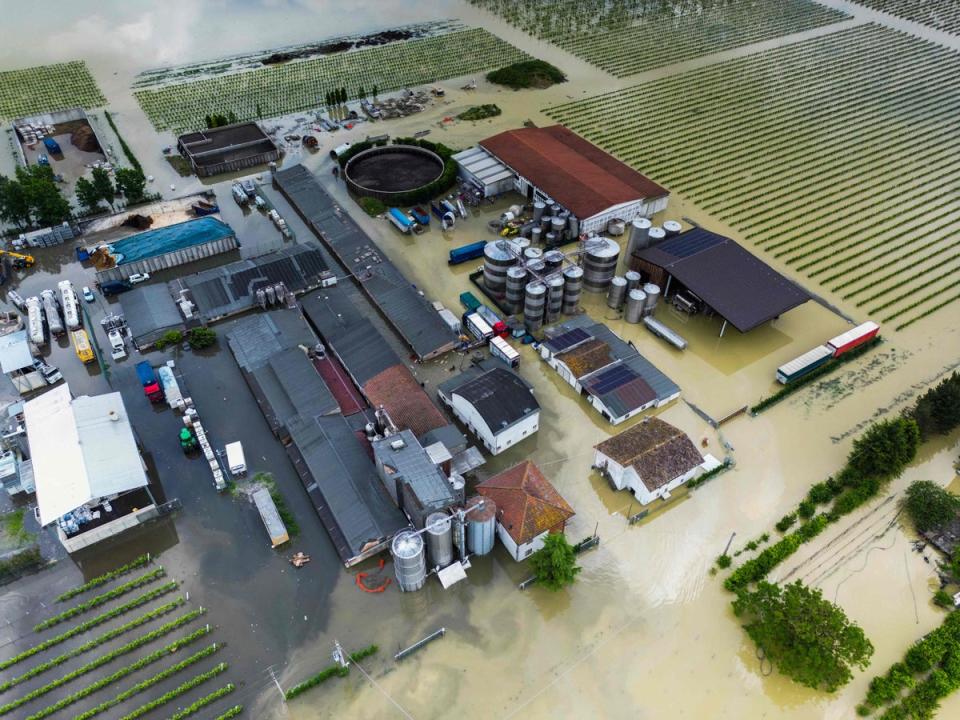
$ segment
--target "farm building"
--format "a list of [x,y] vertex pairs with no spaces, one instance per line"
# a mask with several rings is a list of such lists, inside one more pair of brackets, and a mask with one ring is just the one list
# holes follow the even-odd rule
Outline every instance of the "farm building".
[[511,556],[517,561],[523,560],[542,547],[546,536],[552,532],[563,532],[567,521],[576,513],[545,477],[536,465],[528,460],[483,481],[477,487],[477,493],[493,501],[497,510],[497,535]]
[[693,310],[719,315],[723,320],[721,337],[729,323],[741,332],[747,332],[806,302],[810,297],[804,289],[772,268],[731,239],[696,226],[672,238],[635,252],[630,262],[631,268],[642,273],[645,280],[663,287],[663,298],[672,298]]
[[135,527],[157,516],[157,508],[149,488],[144,466],[120,392],[72,398],[69,388],[65,383],[24,404],[24,415],[33,466],[40,522],[42,526],[56,524],[59,538],[67,551],[72,553]]
[[606,326],[582,315],[549,330],[546,338],[540,345],[540,355],[560,376],[578,392],[586,395],[589,403],[612,424],[618,424],[649,408],[662,406],[680,397],[680,388],[636,350],[634,346],[624,341]]
[[185,134],[178,137],[178,148],[182,155],[189,161],[194,172],[200,177],[205,177],[239,170],[276,161],[280,156],[279,148],[255,122],[245,122]]
[[679,429],[656,417],[650,417],[595,446],[594,466],[602,471],[617,490],[629,489],[641,504],[646,505],[658,498],[666,499],[670,497],[670,492],[689,480],[721,464],[713,456],[702,457],[688,436]]
[[0,370],[9,377],[18,392],[24,394],[46,387],[47,383],[43,377],[33,364],[34,360],[27,335],[27,330],[18,330],[0,336]]
[[143,285],[119,296],[123,316],[126,321],[134,343],[138,349],[142,351],[150,347],[167,332],[177,330],[182,331],[186,328],[183,317],[165,285]]
[[533,394],[531,386],[517,374],[500,365],[483,364],[438,385],[438,395],[460,421],[480,440],[490,453],[495,455],[505,451],[524,439],[535,434],[539,430],[540,406]]
[[[523,128],[507,131],[481,141],[478,147],[461,154],[460,175],[487,195],[494,195],[509,189],[515,190],[532,202],[557,203],[579,220],[579,232],[603,232],[612,219],[630,221],[639,217],[648,217],[667,208],[669,191],[561,125],[542,128]],[[510,172],[509,178],[503,175],[505,169]]]

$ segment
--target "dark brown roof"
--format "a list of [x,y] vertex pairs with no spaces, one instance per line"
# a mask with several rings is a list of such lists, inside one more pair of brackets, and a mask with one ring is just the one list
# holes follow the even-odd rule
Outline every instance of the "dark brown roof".
[[608,365],[612,362],[609,345],[604,341],[593,339],[558,355],[563,362],[567,365],[575,377],[579,379]]
[[504,132],[481,141],[480,145],[581,219],[586,219],[615,205],[646,198],[657,198],[669,195],[667,190],[563,126],[556,125],[543,128],[523,128]]
[[384,370],[369,380],[363,387],[363,391],[368,401],[374,408],[383,407],[399,430],[409,429],[418,437],[431,430],[446,426],[448,422],[407,368],[402,365],[395,365]]
[[529,542],[545,531],[561,530],[565,522],[574,515],[574,511],[532,462],[525,461],[484,481],[477,486],[478,493],[493,500],[497,507],[498,520],[518,545]]
[[651,492],[702,464],[704,460],[690,439],[679,429],[655,417],[650,417],[619,434],[600,443],[594,447],[620,465],[634,467],[643,483]]
[[807,292],[732,240],[699,227],[694,228],[639,253],[638,257],[666,271],[742,332],[746,332],[806,302],[809,298]]

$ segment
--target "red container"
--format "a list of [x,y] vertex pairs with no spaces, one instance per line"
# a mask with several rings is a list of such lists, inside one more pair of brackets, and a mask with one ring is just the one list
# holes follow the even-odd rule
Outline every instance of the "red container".
[[827,344],[833,351],[833,356],[837,357],[868,341],[877,336],[879,329],[879,325],[871,321],[868,321],[830,340]]

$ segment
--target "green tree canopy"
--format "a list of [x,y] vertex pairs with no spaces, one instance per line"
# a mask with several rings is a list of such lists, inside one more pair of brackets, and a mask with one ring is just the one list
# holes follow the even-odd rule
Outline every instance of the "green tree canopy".
[[861,477],[891,478],[899,475],[916,454],[920,439],[919,430],[916,421],[906,418],[896,418],[875,423],[860,437],[854,440],[853,448],[848,458],[848,467]]
[[16,181],[22,188],[23,196],[27,203],[30,210],[30,218],[33,222],[42,227],[60,223],[70,217],[70,204],[62,195],[54,180],[54,174],[50,166],[32,165],[27,168],[20,167],[16,168]]
[[144,195],[146,180],[141,170],[126,168],[119,168],[115,174],[117,190],[123,194],[130,203],[137,202],[143,199]]
[[29,225],[31,214],[30,204],[22,184],[18,181],[0,175],[0,220],[18,226]]
[[101,198],[100,194],[91,181],[84,177],[80,177],[76,182],[75,191],[77,199],[84,208],[92,213],[97,211],[100,207]]
[[92,172],[92,184],[100,198],[106,202],[113,208],[116,191],[107,170],[101,167],[95,167]]
[[846,684],[852,678],[852,668],[866,668],[875,649],[861,629],[849,620],[841,608],[824,599],[820,590],[805,586],[798,581],[785,587],[761,581],[753,592],[741,591],[733,605],[735,614],[746,620],[745,630],[770,661],[781,673],[806,686],[831,692]]
[[937,386],[924,393],[907,415],[916,421],[920,430],[921,437],[925,439],[934,434],[945,434],[960,426],[960,374],[955,373],[941,381]]
[[544,546],[530,557],[530,566],[537,578],[539,584],[553,591],[557,591],[568,585],[573,584],[581,569],[576,563],[576,558],[572,547],[562,533],[549,533],[545,539]]
[[906,493],[905,508],[919,532],[940,528],[955,518],[960,511],[960,498],[933,482],[924,480],[912,483],[908,488]]
[[201,327],[197,327],[190,330],[187,335],[187,339],[190,346],[193,350],[203,349],[211,346],[216,342],[217,336],[216,332],[212,329]]

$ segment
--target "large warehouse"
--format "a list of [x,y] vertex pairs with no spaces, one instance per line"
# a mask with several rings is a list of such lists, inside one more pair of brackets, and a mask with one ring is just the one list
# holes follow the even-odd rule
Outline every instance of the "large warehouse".
[[804,289],[772,268],[731,239],[696,226],[674,237],[635,253],[631,260],[631,268],[642,273],[644,279],[663,288],[663,296],[688,307],[690,311],[719,315],[723,320],[721,337],[729,324],[745,333],[806,302],[810,297]]
[[461,177],[473,184],[488,198],[514,189],[529,200],[559,204],[579,220],[580,232],[603,232],[611,219],[630,221],[639,217],[649,217],[667,207],[669,191],[561,125],[542,128],[523,128],[507,131],[483,140],[478,146],[454,156],[459,164]]

